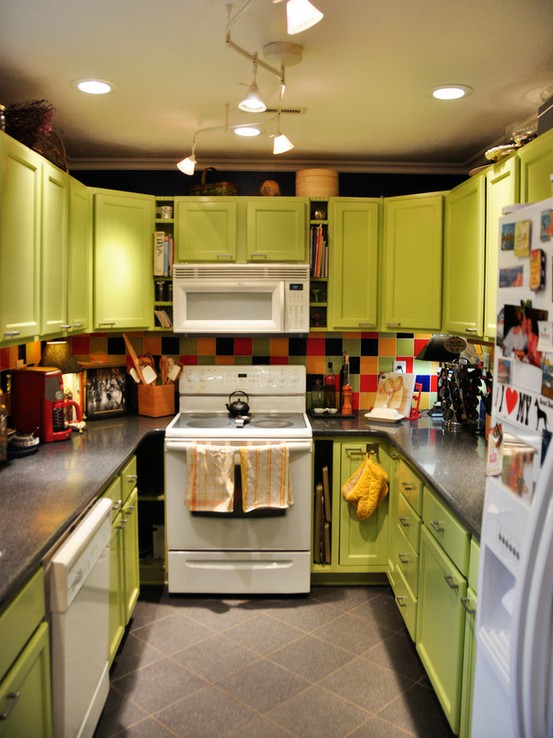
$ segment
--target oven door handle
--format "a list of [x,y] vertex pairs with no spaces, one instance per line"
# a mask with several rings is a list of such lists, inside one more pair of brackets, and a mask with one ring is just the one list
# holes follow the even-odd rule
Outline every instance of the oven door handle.
[[[203,439],[201,443],[214,446],[219,446],[227,448],[235,447],[237,450],[241,447],[263,447],[263,445],[273,445],[277,443],[283,443],[288,448],[289,452],[312,451],[312,444],[311,440],[307,441],[267,441],[266,443],[260,442],[232,442],[228,444],[217,442],[212,442]],[[166,450],[183,452],[198,445],[193,442],[166,440]]]

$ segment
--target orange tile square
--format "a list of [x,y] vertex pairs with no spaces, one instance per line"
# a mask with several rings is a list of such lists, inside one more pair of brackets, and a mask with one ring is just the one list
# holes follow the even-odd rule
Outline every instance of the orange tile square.
[[378,357],[374,356],[360,356],[360,374],[378,374]]
[[216,351],[216,338],[197,338],[197,350],[199,356],[204,356],[215,355]]
[[143,340],[144,350],[145,353],[149,352],[153,355],[161,355],[161,346],[162,344],[160,336],[149,336],[145,335]]
[[324,374],[326,365],[325,358],[324,356],[306,356],[306,372],[309,374]]
[[233,365],[234,363],[234,358],[233,356],[225,355],[220,355],[215,357],[215,364],[218,365]]
[[381,338],[379,341],[379,356],[396,356],[396,338]]
[[270,338],[270,357],[277,356],[288,356],[289,350],[289,343],[287,338]]

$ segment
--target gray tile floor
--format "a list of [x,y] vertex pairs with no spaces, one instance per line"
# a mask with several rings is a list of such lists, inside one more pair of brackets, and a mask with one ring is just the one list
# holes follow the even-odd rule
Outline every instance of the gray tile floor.
[[94,738],[118,736],[133,738],[291,738],[402,738],[409,737],[450,738],[452,734],[395,605],[391,589],[384,587],[314,587],[309,597],[229,599],[170,596],[164,588],[143,589],[124,643],[112,667],[110,693]]

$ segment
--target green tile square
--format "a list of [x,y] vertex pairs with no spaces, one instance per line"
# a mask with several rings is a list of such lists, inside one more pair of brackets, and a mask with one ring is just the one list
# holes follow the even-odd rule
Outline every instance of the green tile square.
[[388,372],[393,371],[394,357],[379,357],[378,361],[378,365],[379,373]]
[[196,356],[198,352],[197,347],[197,338],[187,337],[181,337],[179,341],[179,349],[180,355],[187,356]]
[[270,356],[270,337],[259,337],[253,339],[252,344],[252,356]]
[[414,351],[414,338],[398,338],[397,341],[396,355],[403,357],[403,356],[408,357],[412,356]]

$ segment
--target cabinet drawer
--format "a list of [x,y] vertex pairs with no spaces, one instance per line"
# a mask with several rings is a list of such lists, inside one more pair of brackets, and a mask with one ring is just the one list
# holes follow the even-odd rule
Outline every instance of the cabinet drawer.
[[395,541],[395,557],[394,562],[395,568],[400,570],[413,593],[416,595],[418,590],[419,554],[413,548],[407,539],[400,525],[398,525]]
[[121,472],[122,490],[122,500],[124,503],[137,485],[137,463],[135,455],[126,463]]
[[417,606],[417,599],[411,591],[405,579],[400,571],[396,571],[394,578],[394,591],[396,603],[403,618],[409,633],[413,641],[415,640],[416,630]]
[[455,565],[464,576],[468,576],[470,538],[468,533],[442,501],[426,487],[424,487],[423,520],[429,531],[444,549]]
[[122,482],[121,477],[119,474],[105,490],[102,496],[108,498],[112,501],[112,522],[115,518],[122,505]]
[[402,460],[400,460],[397,467],[397,473],[396,475],[399,493],[400,491],[409,502],[415,511],[420,515],[422,511],[422,489],[423,485],[422,481],[416,473]]
[[398,497],[398,525],[413,548],[418,553],[420,546],[420,537],[421,519],[406,500],[401,493]]
[[3,646],[0,650],[0,679],[3,677],[34,632],[45,615],[45,604],[44,573],[41,567],[29,582],[15,597],[0,617],[0,642]]

